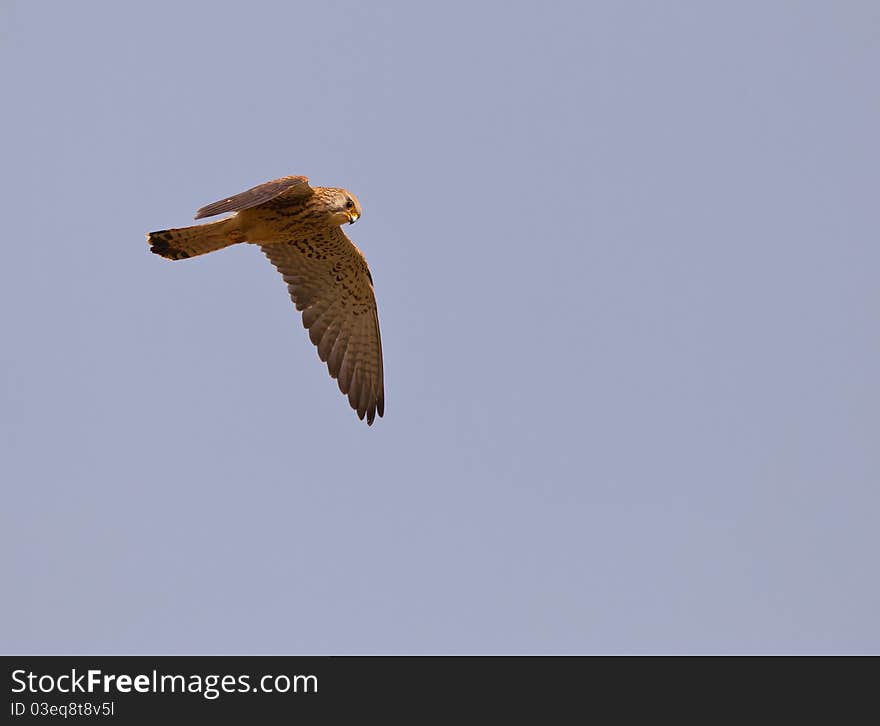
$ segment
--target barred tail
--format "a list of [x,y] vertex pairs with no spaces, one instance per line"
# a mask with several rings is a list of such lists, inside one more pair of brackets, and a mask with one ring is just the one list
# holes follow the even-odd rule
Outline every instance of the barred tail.
[[238,227],[237,218],[234,217],[207,224],[159,231],[148,233],[147,240],[151,247],[152,252],[166,258],[175,260],[187,258],[211,252],[244,241],[244,237]]

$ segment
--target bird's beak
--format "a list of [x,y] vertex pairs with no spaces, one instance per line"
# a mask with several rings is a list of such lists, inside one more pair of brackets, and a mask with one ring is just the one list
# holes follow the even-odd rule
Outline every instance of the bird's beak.
[[359,219],[359,215],[355,212],[353,212],[349,214],[349,224],[352,224]]

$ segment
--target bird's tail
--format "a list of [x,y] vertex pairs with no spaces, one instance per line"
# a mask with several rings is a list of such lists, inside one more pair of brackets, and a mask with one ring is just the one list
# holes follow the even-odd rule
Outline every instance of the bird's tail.
[[153,253],[175,260],[187,258],[218,250],[245,240],[235,217],[230,218],[207,224],[159,231],[148,233],[147,240]]

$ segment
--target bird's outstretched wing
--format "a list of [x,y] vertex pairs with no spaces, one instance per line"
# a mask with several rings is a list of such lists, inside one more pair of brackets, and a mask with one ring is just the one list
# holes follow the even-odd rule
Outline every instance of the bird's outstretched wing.
[[371,425],[377,413],[381,417],[384,412],[384,389],[382,351],[376,303],[370,273],[364,257],[338,226],[286,242],[261,245],[262,250],[284,278],[295,306],[303,313],[303,322],[321,360],[326,362],[331,376],[337,379],[341,392],[347,395],[352,408]]
[[227,212],[238,211],[251,208],[267,202],[282,195],[286,198],[293,198],[312,194],[313,190],[308,183],[308,178],[303,176],[287,176],[261,184],[236,195],[207,205],[199,209],[195,216],[195,220]]

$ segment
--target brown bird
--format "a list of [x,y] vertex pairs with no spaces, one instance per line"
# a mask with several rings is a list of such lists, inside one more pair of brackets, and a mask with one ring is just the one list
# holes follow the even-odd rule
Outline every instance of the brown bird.
[[321,359],[361,419],[372,425],[376,414],[384,416],[384,389],[381,341],[372,278],[364,256],[339,227],[346,223],[353,224],[362,214],[357,197],[344,189],[311,187],[306,176],[289,176],[261,184],[246,191],[203,207],[196,212],[195,220],[233,211],[233,216],[212,223],[148,233],[147,238],[152,252],[172,260],[192,257],[244,242],[258,245],[281,274]]

